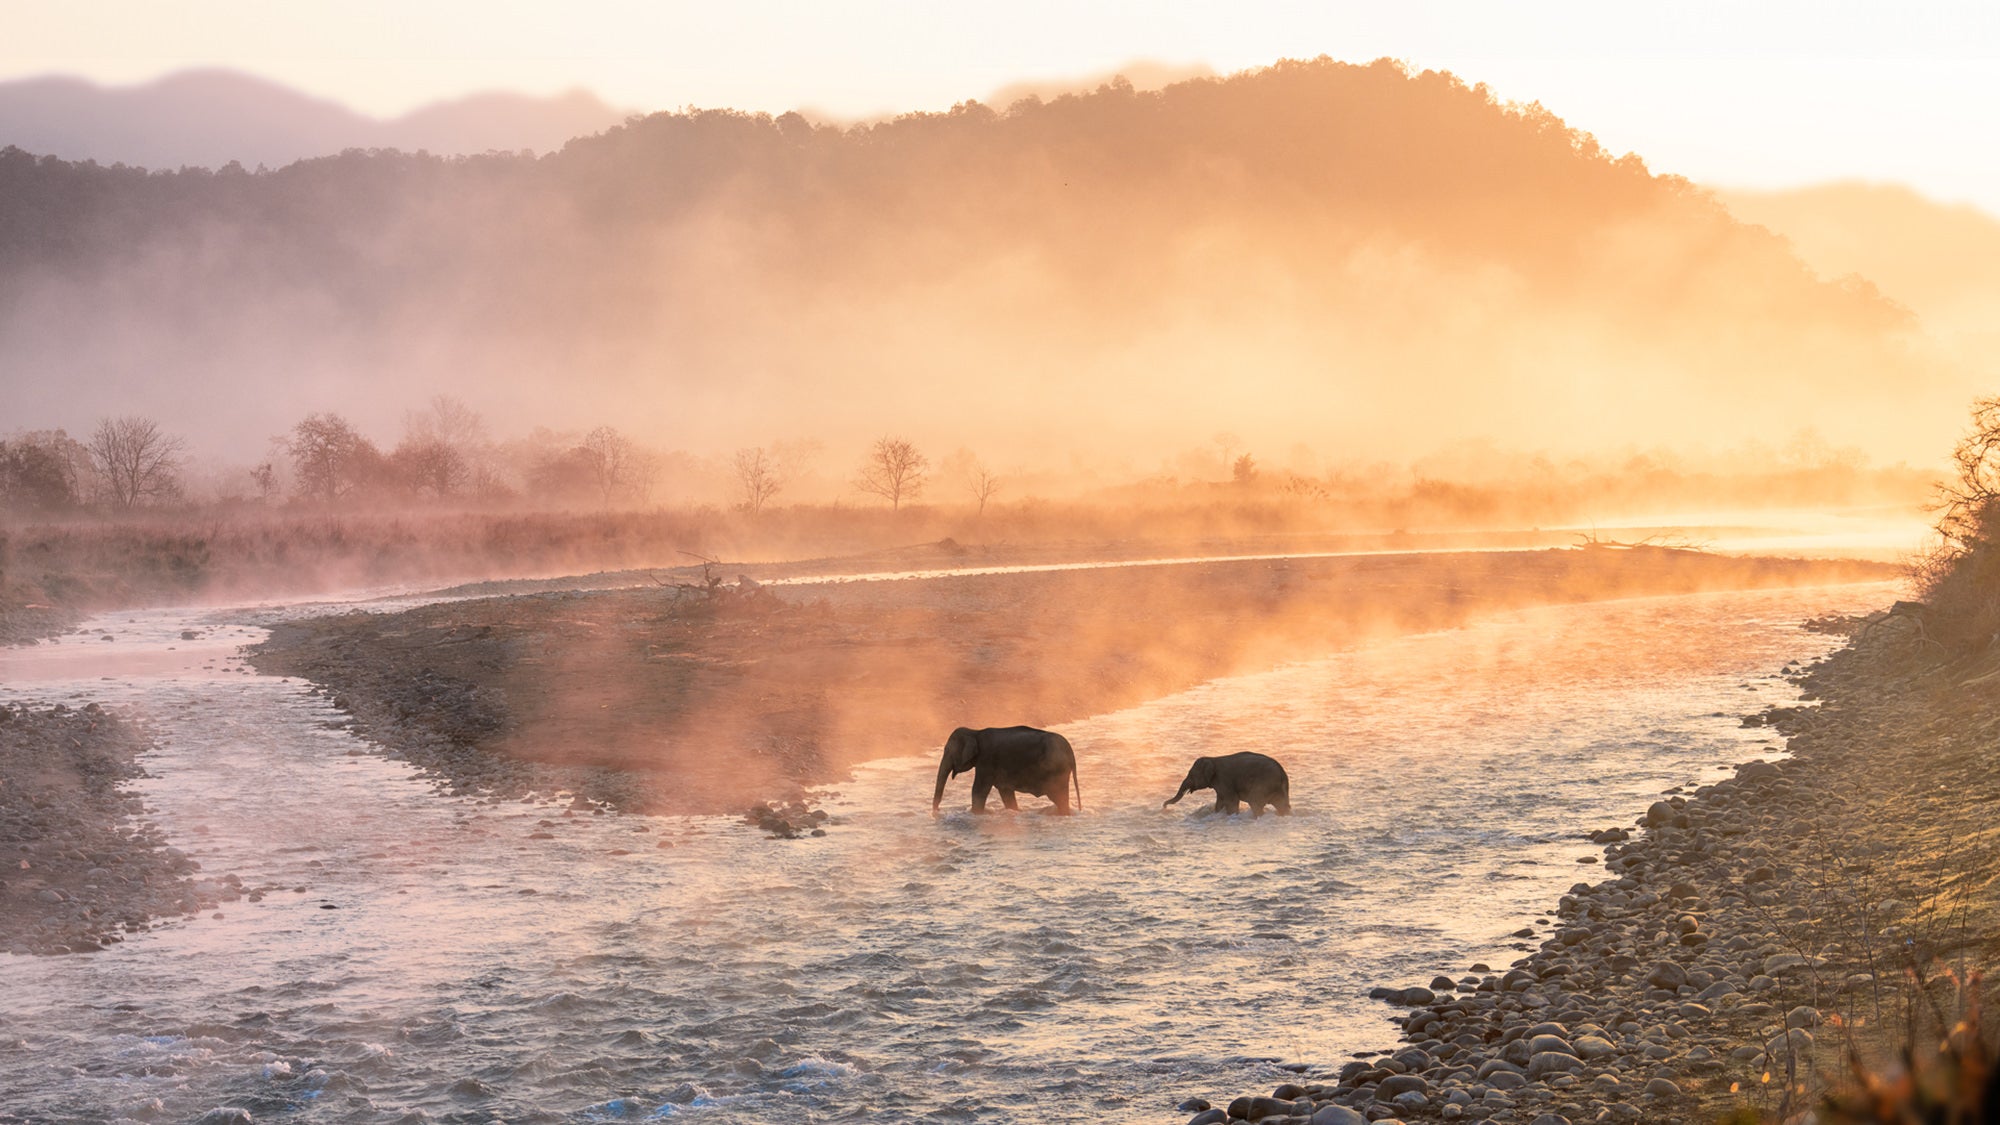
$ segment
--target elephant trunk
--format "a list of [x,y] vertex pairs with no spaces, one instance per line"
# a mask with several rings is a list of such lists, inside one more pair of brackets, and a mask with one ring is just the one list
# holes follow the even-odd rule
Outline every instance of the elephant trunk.
[[1179,802],[1186,793],[1191,790],[1184,782],[1182,786],[1173,797],[1163,802],[1163,808]]
[[940,806],[946,785],[951,776],[951,756],[948,748],[938,768],[933,801],[933,813],[937,812]]

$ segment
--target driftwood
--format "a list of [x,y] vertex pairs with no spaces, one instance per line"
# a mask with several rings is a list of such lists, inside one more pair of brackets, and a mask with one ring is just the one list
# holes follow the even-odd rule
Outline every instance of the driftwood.
[[1585,550],[1620,550],[1631,551],[1648,550],[1691,553],[1707,553],[1707,544],[1674,536],[1655,535],[1630,543],[1601,538],[1593,531],[1588,533],[1572,532],[1578,539],[1577,548]]
[[714,570],[719,564],[718,560],[683,550],[681,553],[702,561],[702,580],[698,583],[691,583],[675,581],[664,581],[657,576],[649,573],[648,578],[657,586],[674,591],[674,597],[676,602],[691,592],[701,594],[712,600],[723,588],[723,579]]
[[769,599],[771,594],[760,583],[746,575],[739,574],[733,586],[726,584],[722,576],[715,572],[721,561],[683,550],[682,553],[701,561],[701,580],[697,582],[666,581],[649,572],[648,577],[655,585],[672,591],[676,603],[690,594],[698,595],[711,602],[727,597],[739,595]]

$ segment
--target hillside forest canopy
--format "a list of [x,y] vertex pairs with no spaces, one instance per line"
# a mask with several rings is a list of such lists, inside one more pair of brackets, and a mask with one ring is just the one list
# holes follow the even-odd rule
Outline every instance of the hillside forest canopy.
[[[541,157],[354,151],[275,168],[147,170],[0,152],[0,336],[6,340],[10,429],[87,435],[103,417],[145,417],[176,438],[190,467],[284,473],[301,418],[335,416],[393,453],[405,414],[437,395],[472,404],[495,439],[544,445],[487,484],[577,494],[590,466],[550,467],[600,426],[645,449],[726,463],[740,450],[821,449],[822,501],[842,493],[865,449],[888,436],[942,459],[962,449],[1002,476],[1103,487],[1191,473],[1189,452],[1212,449],[1311,477],[1440,457],[1603,466],[1671,453],[1710,466],[1800,438],[1877,461],[1927,460],[1947,444],[1970,392],[1969,375],[1928,346],[1915,316],[1859,279],[1822,279],[1770,231],[1740,223],[1702,189],[1613,154],[1537,105],[1509,105],[1447,73],[1316,59],[1141,91],[1116,80],[1092,92],[842,126],[719,109],[642,116]],[[476,469],[431,460],[425,495],[479,488]]]

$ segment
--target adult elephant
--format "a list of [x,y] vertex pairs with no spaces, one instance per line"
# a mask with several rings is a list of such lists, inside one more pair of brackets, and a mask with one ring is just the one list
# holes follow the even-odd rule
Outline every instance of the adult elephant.
[[1246,751],[1219,757],[1204,756],[1196,758],[1175,796],[1164,802],[1163,807],[1175,804],[1189,791],[1212,788],[1216,794],[1213,812],[1233,814],[1239,812],[1241,803],[1248,803],[1253,817],[1260,816],[1265,805],[1271,806],[1278,815],[1291,815],[1288,778],[1282,765],[1268,755]]
[[940,806],[947,781],[969,770],[973,773],[972,812],[984,814],[989,793],[997,788],[1005,809],[1017,810],[1017,792],[1052,798],[1057,814],[1070,814],[1069,789],[1076,785],[1076,808],[1082,807],[1074,750],[1065,736],[1025,725],[1005,728],[955,728],[944,746],[936,780],[933,804],[934,816]]

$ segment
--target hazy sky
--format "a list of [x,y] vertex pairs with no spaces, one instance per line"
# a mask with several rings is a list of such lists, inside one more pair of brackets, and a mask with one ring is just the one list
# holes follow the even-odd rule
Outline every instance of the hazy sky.
[[582,86],[621,106],[647,110],[699,105],[779,111],[805,107],[847,118],[945,106],[1018,80],[1102,73],[1136,58],[1234,69],[1322,54],[1357,62],[1388,55],[1485,81],[1506,99],[1538,100],[1618,151],[1637,151],[1655,168],[1722,185],[1780,186],[1853,176],[1906,182],[1939,199],[1972,201],[2000,214],[2000,149],[1987,143],[2000,96],[2000,5],[1985,3],[1857,3],[1834,0],[1500,3],[1490,0],[1348,3],[1020,0],[1011,3],[878,0],[798,3],[659,0],[283,0],[0,0],[0,78],[64,72],[122,84],[197,65],[239,68],[383,115],[479,89],[508,88],[544,94]]

